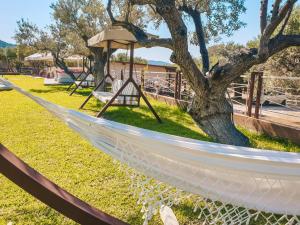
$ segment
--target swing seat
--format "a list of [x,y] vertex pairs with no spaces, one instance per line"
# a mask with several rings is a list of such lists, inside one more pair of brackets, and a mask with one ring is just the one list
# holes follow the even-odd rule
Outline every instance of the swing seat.
[[101,101],[102,102],[106,103],[107,102],[113,98],[114,94],[111,92],[94,91],[93,91],[93,93],[94,97]]
[[[121,94],[117,96],[117,97],[114,101],[114,105],[123,105],[134,106],[138,106],[140,101],[140,96],[134,85],[130,82],[124,89]],[[106,103],[110,101],[120,89],[124,83],[124,81],[120,80],[114,80],[112,84],[112,92],[94,91],[93,92],[94,97],[101,101],[101,102]]]
[[5,91],[12,90],[12,87],[8,86],[4,84],[0,83],[0,91]]
[[76,80],[75,83],[78,87],[79,84],[81,87],[88,87],[92,86],[94,82],[94,78],[92,74],[89,74],[85,79],[84,81]]

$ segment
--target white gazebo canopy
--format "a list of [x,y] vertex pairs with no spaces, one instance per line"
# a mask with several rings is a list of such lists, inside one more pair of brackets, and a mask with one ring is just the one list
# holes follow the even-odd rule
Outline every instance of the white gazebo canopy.
[[[51,53],[49,52],[45,53],[36,53],[29,56],[25,57],[25,61],[53,61],[53,57]],[[83,56],[79,55],[74,55],[70,56],[66,58],[65,59],[65,60],[70,61],[78,61],[83,59]]]
[[88,40],[88,46],[92,47],[96,47],[107,48],[107,42],[111,40],[111,48],[114,49],[128,49],[128,45],[131,43],[135,43],[134,46],[136,48],[142,47],[137,43],[137,40],[133,34],[126,29],[123,28],[119,26],[112,26],[112,27],[105,29],[101,32],[94,36]]
[[34,54],[33,54],[29,56],[25,57],[25,61],[53,61],[53,57],[52,57],[51,53],[36,53]]

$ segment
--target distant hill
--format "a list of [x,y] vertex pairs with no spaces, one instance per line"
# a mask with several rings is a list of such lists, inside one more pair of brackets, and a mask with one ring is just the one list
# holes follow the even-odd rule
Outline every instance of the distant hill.
[[14,47],[16,46],[16,45],[5,42],[0,40],[0,48]]
[[150,65],[163,66],[172,66],[172,64],[166,62],[153,60],[148,60],[148,64]]

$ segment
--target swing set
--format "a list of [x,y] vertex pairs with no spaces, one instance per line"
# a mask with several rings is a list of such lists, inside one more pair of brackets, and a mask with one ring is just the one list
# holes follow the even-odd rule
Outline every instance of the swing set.
[[[109,29],[106,29],[100,33],[88,40],[89,46],[94,47],[106,48],[107,54],[107,71],[105,76],[98,84],[87,98],[80,107],[81,110],[93,96],[102,102],[106,103],[104,107],[98,112],[97,117],[101,117],[110,106],[123,106],[140,107],[140,98],[142,98],[159,123],[162,123],[160,118],[146,97],[143,93],[140,86],[133,77],[134,57],[134,49],[140,47],[138,44],[136,39],[130,32],[123,28],[119,27],[113,27]],[[129,71],[129,75],[127,79],[123,80],[123,73],[121,70],[121,79],[111,77],[110,65],[110,61],[111,49],[130,49]],[[111,91],[99,91],[98,89],[103,86],[107,85],[107,81],[108,77],[112,83]]]
[[[77,76],[75,81],[72,83],[70,85],[67,89],[67,91],[71,90],[70,94],[69,94],[70,96],[74,94],[77,90],[78,88],[83,87],[89,87],[91,82],[88,78],[91,76],[92,70],[92,61],[87,58],[83,57],[82,60],[82,72]],[[73,85],[75,85],[75,86],[72,90]],[[88,63],[88,66],[86,66],[86,63]],[[85,68],[87,68],[87,72],[86,70]]]

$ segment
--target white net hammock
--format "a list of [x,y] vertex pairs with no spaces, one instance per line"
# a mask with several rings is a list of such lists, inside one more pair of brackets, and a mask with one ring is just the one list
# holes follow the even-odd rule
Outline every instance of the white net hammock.
[[[33,95],[13,85],[13,87],[47,109],[62,120],[72,129],[85,138],[97,148],[137,171],[130,170],[133,188],[136,192],[144,214],[145,225],[162,206],[171,206],[178,204],[185,199],[192,199],[199,219],[190,223],[193,224],[287,224],[291,225],[300,224],[300,154],[263,150],[219,144],[201,141],[160,133],[90,116],[83,113],[61,107]],[[6,81],[2,80],[7,85],[11,85]]]

